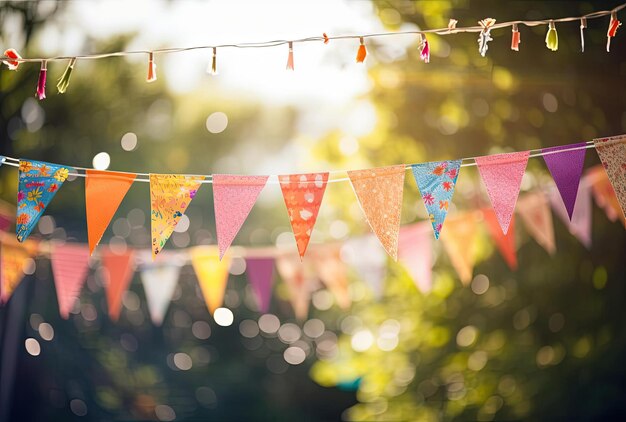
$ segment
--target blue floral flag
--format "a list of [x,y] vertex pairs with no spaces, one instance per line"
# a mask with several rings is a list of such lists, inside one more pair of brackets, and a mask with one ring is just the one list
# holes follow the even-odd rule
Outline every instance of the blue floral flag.
[[69,172],[74,169],[44,162],[34,161],[20,160],[19,171],[19,180],[17,198],[17,210],[16,229],[17,239],[21,242],[27,238],[43,213],[45,209],[68,176]]
[[435,237],[438,239],[454,192],[455,186],[460,170],[461,160],[449,160],[451,161],[432,162],[412,165],[412,171],[434,230]]

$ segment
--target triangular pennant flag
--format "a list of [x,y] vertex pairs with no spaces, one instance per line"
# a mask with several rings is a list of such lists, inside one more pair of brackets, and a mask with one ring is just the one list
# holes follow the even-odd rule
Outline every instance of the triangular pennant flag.
[[166,175],[158,174],[150,174],[151,216],[152,248],[153,260],[164,246],[180,219],[202,184],[203,176]]
[[412,165],[412,171],[434,230],[435,237],[438,239],[453,195],[461,164],[461,160],[433,162]]
[[626,135],[621,135],[616,137],[600,139],[594,140],[594,145],[614,190],[622,211],[622,215],[626,217]]
[[131,249],[122,254],[118,254],[114,253],[110,250],[105,250],[101,252],[101,258],[102,264],[107,274],[105,286],[109,316],[112,321],[118,321],[121,310],[122,299],[134,274],[134,251]]
[[[562,198],[570,219],[572,218],[576,197],[585,159],[586,147],[586,143],[573,144],[542,149],[543,157],[550,172],[557,186]],[[555,151],[569,150],[569,151],[555,153]]]
[[522,220],[526,229],[532,238],[552,256],[556,251],[556,247],[553,223],[552,215],[549,203],[544,193],[540,192],[535,192],[523,195],[519,198],[517,208],[518,213]]
[[309,174],[301,174],[283,175],[279,176],[279,181],[295,238],[299,254],[302,259],[307,248],[325,191],[328,180],[329,173],[311,173]]
[[61,318],[67,319],[78,297],[85,282],[89,266],[89,249],[82,244],[77,244],[65,243],[67,244],[54,245],[51,252],[51,263]]
[[214,205],[218,245],[221,259],[229,247],[249,214],[256,201],[259,194],[267,182],[268,176],[245,176],[214,174],[212,179],[213,183]]
[[274,263],[274,258],[270,257],[246,257],[246,271],[248,280],[251,286],[256,298],[259,310],[262,313],[267,313],[269,308],[273,283]]
[[555,212],[569,229],[570,233],[574,235],[587,249],[591,249],[592,243],[592,227],[591,222],[592,218],[591,195],[591,188],[584,177],[579,186],[576,202],[571,220],[569,218],[565,207],[559,197],[559,193],[555,187],[549,193],[550,202]]
[[324,245],[314,251],[313,256],[314,265],[319,278],[322,282],[333,294],[340,308],[345,309],[349,308],[351,304],[351,300],[348,288],[348,282],[345,265],[340,256],[340,247],[335,245]]
[[219,251],[217,247],[213,246],[200,246],[191,249],[191,258],[193,267],[196,274],[207,306],[212,315],[218,307],[222,307],[225,290],[227,284],[231,258],[227,253],[220,261]]
[[42,214],[63,183],[67,178],[72,168],[43,162],[20,160],[19,169],[19,177],[17,199],[17,212],[16,229],[17,239],[21,242],[25,240],[29,235]]
[[144,266],[140,274],[145,293],[149,311],[153,324],[157,326],[161,325],[166,314],[173,295],[177,287],[181,266],[174,263],[166,262],[168,263],[160,263]]
[[301,262],[297,255],[293,254],[281,254],[276,259],[277,269],[282,279],[286,284],[290,299],[295,315],[298,320],[305,320],[308,314],[312,288],[314,281],[311,274],[310,261]]
[[423,293],[427,293],[431,291],[432,287],[432,268],[433,264],[432,247],[432,237],[428,223],[418,223],[412,225],[401,227],[399,235],[399,247],[398,254],[400,263],[406,267],[417,288]]
[[86,170],[85,190],[86,212],[89,247],[89,253],[92,254],[102,237],[111,220],[123,199],[136,178],[136,174],[94,170]]
[[344,243],[341,252],[342,259],[352,267],[358,276],[359,281],[365,282],[370,288],[374,294],[374,298],[378,300],[382,297],[384,288],[384,281],[386,277],[387,269],[387,256],[383,247],[374,235],[367,235],[360,237],[351,239]]
[[388,167],[354,171],[349,171],[348,175],[360,205],[372,230],[376,235],[387,252],[393,259],[397,260],[398,237],[401,215],[405,165],[397,165]]
[[0,247],[0,305],[7,303],[12,294],[22,280],[25,274],[23,269],[24,265],[31,256],[27,248],[20,245],[10,245],[3,243]]
[[476,248],[477,226],[476,219],[472,213],[467,213],[452,219],[448,219],[446,232],[441,238],[452,265],[456,271],[462,283],[467,286],[470,283],[476,258]]
[[522,152],[507,153],[475,158],[478,169],[488,193],[492,205],[503,232],[506,234],[508,230],[510,221],[513,214],[520,189],[522,180],[527,164],[529,156],[529,151]]
[[488,208],[483,210],[483,217],[489,233],[495,242],[500,253],[511,270],[516,270],[518,266],[516,251],[514,217],[511,218],[509,230],[505,235],[500,228],[495,212],[490,208]]
[[593,196],[597,205],[604,210],[610,221],[614,222],[619,219],[626,228],[626,216],[622,213],[620,205],[614,190],[602,165],[598,165],[586,171],[586,180],[588,180],[591,185]]

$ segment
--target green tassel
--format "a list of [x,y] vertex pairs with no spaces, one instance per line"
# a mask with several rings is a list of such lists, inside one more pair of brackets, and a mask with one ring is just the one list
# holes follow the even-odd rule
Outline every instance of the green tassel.
[[545,40],[547,48],[553,51],[557,51],[558,49],[558,37],[554,22],[550,22],[549,27],[549,29],[546,35],[546,39]]
[[69,63],[63,74],[59,80],[57,86],[58,92],[61,94],[65,93],[69,85],[70,78],[76,61],[76,58],[72,58]]

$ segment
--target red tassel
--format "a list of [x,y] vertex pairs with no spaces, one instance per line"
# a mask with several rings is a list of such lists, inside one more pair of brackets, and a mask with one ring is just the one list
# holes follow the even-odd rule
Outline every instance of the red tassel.
[[293,43],[291,42],[289,42],[289,50],[287,63],[286,68],[288,70],[294,70],[294,66],[293,47]]
[[364,44],[364,40],[363,37],[360,37],[360,45],[357,53],[356,60],[357,63],[361,63],[365,60],[367,53],[366,48]]
[[[3,56],[6,57],[14,59],[21,59],[21,57],[17,52],[16,50],[11,48],[4,51]],[[7,65],[9,70],[17,70],[18,67],[20,63],[19,60],[6,60],[2,62]]]
[[517,24],[513,24],[512,30],[512,34],[511,49],[515,51],[519,51],[520,37],[520,35]]
[[607,52],[611,51],[610,50],[610,46],[611,38],[615,37],[617,29],[621,26],[621,22],[617,19],[616,12],[612,12],[611,15],[609,26],[607,33]]
[[150,51],[149,56],[149,65],[148,69],[147,82],[153,82],[157,80],[156,69],[156,65],[154,61],[154,53]]

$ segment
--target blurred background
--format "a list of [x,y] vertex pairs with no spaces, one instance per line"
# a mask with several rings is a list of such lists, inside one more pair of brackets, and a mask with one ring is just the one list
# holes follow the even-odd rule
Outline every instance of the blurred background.
[[[162,328],[151,325],[138,275],[130,284],[119,323],[109,322],[99,272],[93,269],[70,320],[60,319],[48,259],[37,259],[8,304],[0,309],[0,419],[4,421],[131,420],[615,420],[624,415],[626,333],[624,227],[593,206],[593,248],[587,250],[558,218],[554,219],[558,252],[551,257],[521,229],[517,231],[519,269],[511,272],[490,241],[480,242],[480,257],[470,286],[463,287],[439,243],[434,245],[433,291],[422,295],[403,266],[389,260],[382,296],[378,301],[355,271],[350,272],[352,308],[343,312],[322,286],[313,293],[308,320],[295,320],[284,285],[278,280],[269,315],[256,312],[241,264],[232,268],[224,304],[235,313],[232,324],[218,326],[205,308],[192,267],[185,267]],[[605,52],[608,18],[588,21],[585,53],[580,52],[579,22],[557,25],[560,47],[556,53],[545,48],[546,27],[521,28],[520,52],[510,51],[510,30],[494,30],[486,58],[478,54],[476,35],[430,36],[431,64],[421,63],[414,35],[368,40],[366,65],[354,63],[358,42],[350,40],[295,45],[295,72],[285,71],[288,47],[217,50],[218,76],[205,73],[212,57],[209,50],[156,56],[158,82],[146,84],[147,56],[77,62],[67,94],[57,95],[55,85],[67,64],[48,64],[48,98],[40,102],[34,98],[39,65],[23,64],[17,72],[0,69],[0,154],[86,167],[134,172],[267,174],[359,168],[448,159],[553,146],[626,133],[626,38],[622,28]],[[174,1],[0,2],[0,45],[30,57],[305,37],[444,27],[452,17],[467,27],[488,16],[500,21],[571,16],[613,8],[621,1],[385,1],[315,2]],[[312,239],[313,244],[346,241],[370,232],[348,183],[329,184]],[[267,185],[234,243],[240,246],[295,245],[278,185]],[[40,239],[87,242],[83,180],[65,184],[32,234]],[[148,249],[150,245],[148,184],[135,183],[116,214],[102,242]],[[166,247],[172,249],[216,243],[211,188],[202,188]],[[490,204],[474,167],[462,171],[450,215]],[[426,214],[412,179],[406,177],[402,224],[425,220]],[[542,159],[531,159],[521,190],[534,190],[550,179]],[[18,171],[4,165],[0,170],[0,197],[14,206]],[[587,152],[586,168],[600,163],[594,151]]]

